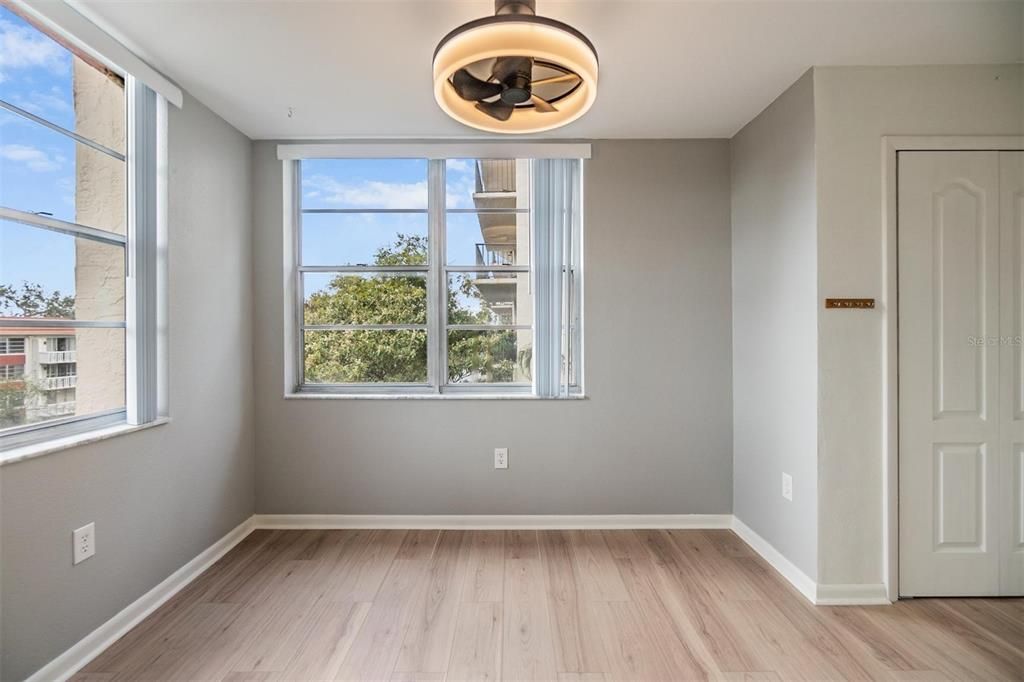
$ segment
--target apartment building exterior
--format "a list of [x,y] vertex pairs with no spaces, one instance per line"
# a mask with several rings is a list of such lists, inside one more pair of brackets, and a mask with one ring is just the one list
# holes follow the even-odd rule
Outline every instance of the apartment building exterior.
[[[483,159],[475,162],[475,188],[472,197],[480,228],[481,241],[476,244],[476,266],[483,268],[499,266],[516,266],[529,267],[531,250],[530,202],[530,160]],[[529,282],[529,272],[481,271],[472,282],[500,324],[533,324],[532,288]],[[533,330],[521,330],[516,332],[518,352],[532,354]],[[530,380],[526,367],[517,362],[513,379],[517,382]]]
[[65,328],[5,328],[0,317],[0,391],[7,397],[0,406],[0,426],[41,421],[74,415],[76,411],[76,397],[78,377],[76,337]]

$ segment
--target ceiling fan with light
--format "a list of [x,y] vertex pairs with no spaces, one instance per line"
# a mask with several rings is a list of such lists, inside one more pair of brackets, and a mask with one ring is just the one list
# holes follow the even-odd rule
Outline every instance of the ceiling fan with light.
[[495,0],[495,15],[472,21],[457,28],[443,38],[434,52],[433,67],[435,98],[442,109],[455,119],[469,126],[490,132],[518,134],[539,132],[563,126],[577,119],[590,109],[597,95],[598,59],[594,46],[582,33],[567,24],[535,14],[536,0]]

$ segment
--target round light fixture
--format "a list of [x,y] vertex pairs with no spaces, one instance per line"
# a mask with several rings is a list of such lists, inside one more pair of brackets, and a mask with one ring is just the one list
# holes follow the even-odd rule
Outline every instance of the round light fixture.
[[596,50],[586,36],[567,24],[535,15],[535,0],[495,0],[495,16],[475,20],[458,27],[442,39],[435,51],[433,61],[434,92],[437,103],[451,117],[469,126],[490,132],[516,134],[537,133],[565,125],[579,118],[591,108],[597,96],[598,62]]

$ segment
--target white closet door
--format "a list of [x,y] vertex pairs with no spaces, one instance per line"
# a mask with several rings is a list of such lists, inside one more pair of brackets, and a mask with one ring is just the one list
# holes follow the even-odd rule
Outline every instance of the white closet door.
[[1002,438],[1000,447],[1001,519],[1005,520],[1000,529],[1002,563],[999,593],[1004,596],[1024,596],[1024,152],[1000,152],[1000,195],[1002,304],[1001,361],[1000,365]]
[[1000,368],[1002,348],[991,340],[1001,334],[999,152],[900,152],[898,163],[899,200],[900,544],[900,593],[904,596],[980,596],[1000,593],[1002,493],[999,467],[1005,434],[1001,432],[1001,394],[1006,391]]

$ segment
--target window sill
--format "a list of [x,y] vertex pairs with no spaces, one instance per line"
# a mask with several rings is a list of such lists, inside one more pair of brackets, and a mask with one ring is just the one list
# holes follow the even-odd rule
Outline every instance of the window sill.
[[147,429],[169,423],[170,417],[161,417],[149,423],[138,425],[119,424],[51,440],[19,446],[0,453],[0,466],[5,466],[72,448]]
[[587,400],[588,396],[582,394],[558,397],[544,397],[527,394],[474,394],[468,393],[452,394],[370,394],[294,392],[284,394],[284,400],[390,400],[413,401],[424,400],[428,401],[437,400],[492,400],[547,401],[568,401]]

